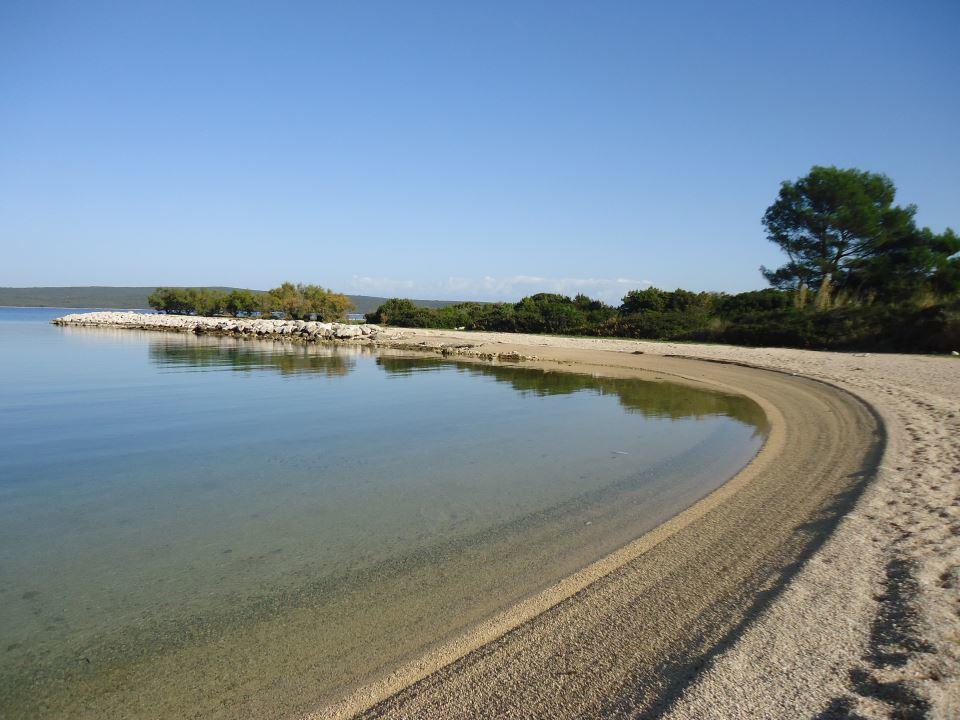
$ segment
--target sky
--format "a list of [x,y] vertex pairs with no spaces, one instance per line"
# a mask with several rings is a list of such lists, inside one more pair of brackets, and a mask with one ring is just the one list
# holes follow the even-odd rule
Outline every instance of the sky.
[[917,204],[919,222],[936,230],[960,226],[960,9],[958,0],[902,2],[510,2],[244,2],[60,2],[4,0],[0,4],[0,285],[226,285],[266,289],[286,280],[316,283],[344,292],[417,298],[511,300],[537,291],[580,292],[615,303],[627,290],[648,285],[734,292],[764,287],[758,267],[779,265],[783,256],[765,237],[760,218],[783,181],[801,176],[817,163],[886,173],[898,186],[898,202]]

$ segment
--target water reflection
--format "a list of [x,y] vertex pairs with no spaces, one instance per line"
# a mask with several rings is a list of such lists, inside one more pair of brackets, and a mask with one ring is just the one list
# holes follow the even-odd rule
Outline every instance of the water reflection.
[[[767,421],[760,407],[745,397],[706,390],[676,383],[644,380],[633,378],[607,378],[567,372],[559,372],[519,367],[459,363],[454,366],[461,372],[492,377],[498,382],[508,383],[521,394],[530,394],[541,397],[586,392],[602,395],[616,395],[623,408],[629,412],[641,414],[645,417],[675,419],[714,416],[728,416],[762,429]],[[377,364],[390,374],[407,374],[450,366],[450,361],[430,358],[403,358],[383,356],[377,358]]]
[[177,342],[151,341],[148,349],[150,360],[156,365],[166,370],[194,370],[276,371],[282,375],[318,374],[329,378],[346,376],[354,369],[359,348],[354,351],[330,346],[314,345],[304,345],[260,340],[255,346],[246,340],[227,338],[208,342],[203,338],[196,338],[194,342]]
[[402,357],[385,354],[360,346],[301,345],[279,341],[259,341],[254,344],[244,339],[197,337],[186,336],[149,341],[149,357],[154,364],[166,370],[195,371],[216,370],[257,371],[273,371],[285,376],[318,374],[328,378],[344,377],[355,369],[357,358],[362,355],[375,355],[376,365],[390,376],[403,376],[433,371],[454,369],[458,372],[490,378],[509,385],[521,395],[547,397],[585,392],[603,396],[614,394],[625,411],[652,418],[678,419],[717,416],[731,417],[765,432],[767,420],[758,405],[744,397],[676,383],[629,378],[612,378],[531,368],[483,364],[428,357]]

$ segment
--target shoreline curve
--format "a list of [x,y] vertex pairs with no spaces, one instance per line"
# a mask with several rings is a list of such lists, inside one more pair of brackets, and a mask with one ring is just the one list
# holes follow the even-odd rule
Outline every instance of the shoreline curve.
[[370,339],[377,348],[455,355],[464,360],[501,360],[557,370],[620,376],[653,372],[743,395],[760,404],[771,425],[766,443],[751,463],[727,483],[654,530],[541,593],[506,610],[474,630],[343,699],[304,716],[310,718],[347,717],[361,712],[370,717],[531,716],[574,717],[593,714],[641,717],[663,714],[717,653],[728,646],[778,594],[806,559],[823,543],[875,473],[885,434],[878,412],[842,387],[744,363],[713,364],[696,359],[529,343],[530,336],[377,329]]
[[[568,639],[586,629],[576,616],[614,614],[633,593],[636,600],[652,591],[642,580],[644,559],[667,544],[684,546],[683,535],[699,535],[701,524],[724,525],[722,509],[738,496],[750,506],[786,526],[799,527],[824,512],[841,497],[846,508],[871,477],[882,447],[883,427],[872,407],[838,386],[740,364],[710,363],[688,358],[642,357],[599,351],[545,350],[537,347],[537,359],[522,366],[617,376],[656,373],[746,396],[762,407],[770,426],[766,442],[752,461],[733,478],[665,523],[542,592],[507,609],[467,633],[341,700],[304,716],[312,720],[357,716],[380,717],[440,717],[446,714],[475,717],[547,715],[573,717],[595,712],[607,715],[635,714],[645,706],[660,713],[671,695],[676,695],[676,668],[657,665],[675,644],[668,642],[638,665],[655,666],[642,683],[619,683],[619,692],[603,692],[592,682],[591,703],[571,702],[574,696],[584,697],[583,688],[564,690],[563,685],[581,685],[555,681],[581,674],[574,657],[585,655],[597,661],[596,647],[579,647]],[[828,463],[832,469],[816,482],[815,500],[786,510],[760,506],[753,501],[770,498],[769,493],[748,497],[751,486],[764,479],[773,488],[784,475],[784,454],[791,445],[783,397],[769,397],[769,390],[786,386],[802,386],[802,395],[814,392],[817,404],[832,399],[831,414],[842,415],[860,437],[844,444],[843,461]],[[697,659],[713,652],[760,610],[749,591],[726,609],[726,628],[711,617],[712,643],[696,650]],[[753,555],[756,567],[765,566],[753,583],[761,585],[812,548],[770,548]],[[620,658],[645,643],[643,637],[607,637]],[[565,658],[560,676],[547,669],[555,665],[543,651],[560,637],[568,638],[556,656]],[[532,348],[499,341],[498,353],[525,356]],[[808,538],[807,545],[819,546],[829,533],[825,527]],[[464,690],[483,686],[500,688],[496,693],[469,693]],[[616,673],[626,679],[632,672],[629,661],[621,663]],[[663,624],[653,623],[648,632],[664,639]],[[490,347],[472,347],[480,357],[489,355]],[[694,579],[696,567],[686,566],[687,582]],[[514,658],[507,669],[494,658]],[[710,558],[697,554],[698,564],[709,565]],[[671,564],[676,565],[677,548],[670,548]],[[772,588],[763,588],[766,601],[773,598]],[[433,336],[430,349],[445,346]],[[683,626],[673,625],[680,635],[689,634]],[[861,474],[851,483],[849,469]],[[791,454],[795,460],[800,449],[794,444]],[[757,383],[755,373],[766,378]],[[836,521],[842,513],[831,513]]]

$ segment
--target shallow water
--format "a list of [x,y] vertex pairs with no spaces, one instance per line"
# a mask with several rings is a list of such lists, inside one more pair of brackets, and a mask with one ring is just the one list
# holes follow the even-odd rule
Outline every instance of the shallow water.
[[655,380],[617,380],[527,369],[396,356],[340,347],[50,326],[48,320],[68,311],[0,309],[0,708],[4,717],[292,716],[344,691],[614,550],[708,493],[748,462],[762,444],[763,413],[750,400]]

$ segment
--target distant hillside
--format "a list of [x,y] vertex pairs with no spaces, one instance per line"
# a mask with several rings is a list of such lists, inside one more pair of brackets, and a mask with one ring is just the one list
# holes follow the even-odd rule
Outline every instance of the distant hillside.
[[[147,297],[157,288],[146,287],[74,286],[76,287],[30,287],[22,288],[0,287],[0,306],[125,309],[142,309],[148,307]],[[349,295],[356,308],[351,312],[362,313],[373,312],[386,298],[361,295]],[[455,304],[456,301],[426,300],[412,300],[418,306],[434,308]],[[229,291],[233,289],[228,287],[215,287],[214,289]]]

